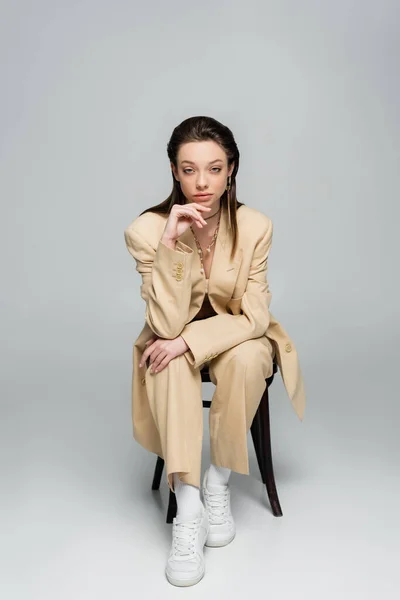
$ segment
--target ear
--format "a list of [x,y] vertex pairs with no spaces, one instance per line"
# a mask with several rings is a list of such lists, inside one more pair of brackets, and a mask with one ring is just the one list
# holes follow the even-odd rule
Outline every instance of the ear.
[[228,175],[229,177],[232,173],[234,169],[235,165],[234,161],[228,171]]

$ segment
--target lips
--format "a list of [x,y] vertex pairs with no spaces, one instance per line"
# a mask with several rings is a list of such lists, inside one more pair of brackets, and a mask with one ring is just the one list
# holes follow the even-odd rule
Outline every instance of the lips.
[[196,194],[195,197],[207,197],[213,195],[211,194]]

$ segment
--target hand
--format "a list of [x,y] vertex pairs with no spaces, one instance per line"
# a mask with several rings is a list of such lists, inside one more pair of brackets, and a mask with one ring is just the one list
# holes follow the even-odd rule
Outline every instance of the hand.
[[143,353],[139,365],[141,367],[145,363],[148,357],[150,357],[151,373],[159,372],[165,368],[173,358],[181,355],[188,350],[188,346],[183,338],[179,336],[172,340],[160,338],[157,335],[146,342],[146,348]]
[[200,228],[207,224],[207,223],[200,212],[210,210],[212,208],[198,203],[192,202],[183,205],[175,204],[172,207],[163,232],[162,239],[171,240],[175,240],[187,230],[191,224],[195,222]]

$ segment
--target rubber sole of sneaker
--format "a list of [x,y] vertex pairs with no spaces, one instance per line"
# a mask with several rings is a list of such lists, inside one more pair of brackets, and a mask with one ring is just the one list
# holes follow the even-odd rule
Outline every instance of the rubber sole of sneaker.
[[205,574],[205,569],[201,574],[201,575],[196,577],[195,579],[189,580],[177,580],[169,576],[167,572],[165,573],[168,581],[173,585],[175,586],[182,587],[186,587],[194,585],[198,583],[203,578]]
[[206,540],[205,545],[205,546],[210,547],[222,547],[227,545],[232,542],[236,535],[236,531],[228,540],[222,540],[224,541],[218,540],[212,540],[212,538]]

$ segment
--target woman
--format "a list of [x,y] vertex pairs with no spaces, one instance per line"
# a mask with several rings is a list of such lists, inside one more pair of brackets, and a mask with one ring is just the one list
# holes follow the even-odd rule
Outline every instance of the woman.
[[[176,493],[177,515],[173,522],[172,545],[166,568],[166,575],[170,583],[180,586],[194,585],[205,575],[203,546],[225,546],[235,537],[235,525],[230,508],[230,490],[228,482],[231,470],[248,475],[247,435],[272,370],[275,355],[286,388],[298,417],[302,420],[305,403],[303,380],[295,347],[286,332],[269,311],[271,296],[267,280],[267,260],[271,245],[273,227],[270,217],[236,200],[236,176],[239,165],[239,152],[232,133],[227,127],[212,118],[200,116],[187,119],[175,128],[167,147],[172,173],[173,191],[165,201],[144,211],[125,230],[125,242],[142,277],[141,295],[146,304],[144,327],[133,346],[132,409],[134,437],[142,446],[165,459],[168,486]],[[201,501],[200,484],[203,418],[200,370],[206,363],[209,367],[210,379],[216,385],[209,414],[211,463],[203,478]]]

